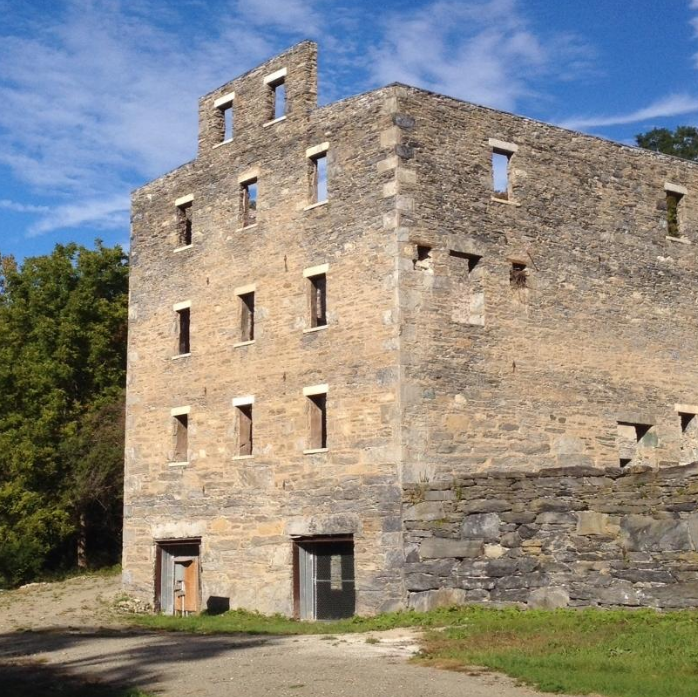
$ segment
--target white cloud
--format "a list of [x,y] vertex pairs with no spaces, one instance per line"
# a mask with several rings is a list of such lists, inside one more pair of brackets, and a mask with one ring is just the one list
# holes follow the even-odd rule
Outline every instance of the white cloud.
[[671,95],[656,101],[645,107],[626,113],[608,116],[595,116],[573,117],[558,124],[563,127],[576,130],[629,124],[641,122],[664,117],[669,117],[698,112],[698,98],[689,95],[682,94],[678,95]]
[[[240,13],[243,3],[232,0],[215,5],[219,15],[214,17],[213,4],[196,0],[167,3],[167,18],[163,17],[162,3],[151,0],[66,0],[48,14],[38,7],[14,34],[4,35],[0,28],[3,67],[0,88],[0,163],[10,168],[14,177],[45,197],[57,199],[56,207],[28,231],[32,236],[67,226],[86,225],[111,227],[119,219],[113,203],[137,185],[183,163],[195,156],[197,136],[197,97],[257,64],[297,37],[284,35],[318,23],[309,0],[265,0],[244,6],[255,8]],[[206,13],[206,23],[191,21],[195,13]],[[276,33],[269,32],[269,24],[279,27]]]
[[28,213],[32,214],[39,213],[44,213],[50,211],[49,207],[21,203],[6,199],[2,199],[0,202],[0,209],[7,210],[19,213]]
[[320,31],[321,23],[320,18],[311,2],[306,0],[268,0],[253,2],[246,0],[238,0],[236,7],[238,14],[245,18],[245,24],[267,28],[278,28],[296,33],[303,33],[307,36],[314,36]]
[[534,82],[543,76],[567,80],[572,73],[583,71],[588,65],[593,52],[572,35],[540,36],[530,28],[521,10],[519,0],[469,0],[465,1],[439,0],[408,14],[395,15],[387,21],[384,44],[374,52],[371,71],[377,83],[399,81],[502,109],[513,110],[520,99],[535,92]]
[[[569,79],[589,67],[590,51],[575,36],[534,31],[524,17],[520,0],[439,0],[410,4],[393,15],[378,7],[374,16],[388,16],[384,23],[366,30],[367,17],[361,6],[337,4],[323,0],[169,0],[64,0],[47,11],[38,4],[25,3],[14,32],[7,21],[0,29],[3,69],[0,81],[0,165],[10,168],[14,177],[55,204],[48,210],[31,211],[39,216],[28,233],[35,236],[68,227],[114,228],[127,224],[127,191],[193,158],[197,145],[197,98],[300,39],[320,36],[325,57],[326,96],[337,98],[349,82],[355,86],[363,69],[373,85],[401,81],[504,109],[514,109],[523,97],[535,95],[540,78]],[[376,34],[384,36],[382,43],[366,51]]]
[[50,213],[29,228],[28,237],[35,237],[57,229],[78,227],[87,224],[97,229],[112,229],[128,225],[129,217],[130,199],[128,195],[119,195],[108,198],[101,198],[90,200],[82,200],[76,203],[60,205],[51,210]]

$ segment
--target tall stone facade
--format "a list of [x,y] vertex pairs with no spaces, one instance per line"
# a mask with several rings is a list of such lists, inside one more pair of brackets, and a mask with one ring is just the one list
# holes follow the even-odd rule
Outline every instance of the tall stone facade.
[[[198,158],[133,193],[123,581],[130,594],[177,612],[178,589],[187,588],[186,611],[220,605],[320,618],[305,606],[351,589],[351,611],[364,614],[441,601],[456,582],[417,567],[424,539],[459,536],[465,507],[448,509],[449,525],[415,518],[415,491],[467,490],[466,479],[551,470],[546,485],[566,489],[570,467],[601,472],[669,468],[672,472],[698,458],[698,369],[695,364],[698,287],[695,283],[698,166],[397,84],[317,108],[316,45],[305,41],[201,99]],[[666,496],[644,516],[677,517]],[[284,113],[273,111],[284,89]],[[430,587],[414,578],[431,574]]]

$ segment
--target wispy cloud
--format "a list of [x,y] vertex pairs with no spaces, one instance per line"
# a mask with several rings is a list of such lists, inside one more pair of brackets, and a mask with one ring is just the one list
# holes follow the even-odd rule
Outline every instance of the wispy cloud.
[[89,223],[94,229],[112,229],[128,226],[130,201],[129,196],[125,194],[107,198],[85,199],[73,204],[64,204],[51,209],[50,213],[28,228],[28,237],[35,237],[57,229],[78,227]]
[[0,209],[20,213],[26,213],[30,214],[45,213],[49,211],[50,207],[29,204],[25,204],[6,199],[2,199],[0,202]]
[[46,11],[41,3],[22,3],[0,29],[3,69],[0,81],[0,164],[11,169],[14,177],[53,205],[23,211],[38,216],[27,229],[32,237],[67,227],[117,228],[127,224],[128,190],[194,157],[197,143],[197,98],[301,38],[321,38],[324,56],[325,97],[336,98],[349,83],[352,91],[398,80],[504,109],[516,109],[524,97],[545,95],[541,79],[567,80],[587,71],[594,53],[575,36],[538,29],[527,20],[522,0],[420,0],[391,15],[381,6],[367,12],[366,6],[313,0],[115,0],[65,0]]
[[565,79],[588,68],[594,52],[578,38],[570,34],[542,35],[532,29],[525,17],[519,0],[471,0],[461,1],[441,0],[424,6],[409,14],[396,15],[387,21],[384,43],[372,53],[372,74],[377,82],[401,81],[486,105],[513,110],[522,97],[532,95],[536,90],[535,82],[543,76],[553,79]]
[[[254,3],[255,22],[251,20],[250,4],[231,0],[216,6],[219,17],[211,17],[209,4],[193,0],[167,4],[168,21],[163,22],[161,3],[150,0],[70,0],[58,6],[52,20],[40,9],[22,19],[23,30],[0,37],[3,48],[3,76],[0,81],[0,163],[10,167],[15,177],[46,197],[57,199],[58,205],[48,212],[28,232],[34,236],[62,227],[89,224],[96,227],[117,224],[119,208],[123,211],[124,192],[192,158],[196,149],[197,97],[274,53],[291,35],[318,24],[311,3],[300,0],[270,0]],[[208,10],[206,26],[199,26],[191,18],[202,9]],[[279,31],[269,32],[270,24]]]
[[630,112],[614,115],[573,117],[558,124],[563,127],[574,129],[588,129],[636,123],[654,119],[694,113],[698,112],[698,98],[683,94],[672,95],[656,101],[645,107]]

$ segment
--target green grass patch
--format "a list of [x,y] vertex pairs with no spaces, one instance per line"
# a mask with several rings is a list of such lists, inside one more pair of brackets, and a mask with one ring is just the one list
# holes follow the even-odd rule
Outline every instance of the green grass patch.
[[692,611],[661,614],[650,610],[636,611],[561,610],[552,612],[469,608],[461,611],[458,623],[439,631],[427,631],[422,660],[429,664],[456,669],[466,666],[482,666],[505,673],[546,692],[581,695],[598,694],[608,697],[695,697],[698,693],[698,613]]
[[479,666],[505,673],[546,692],[581,695],[592,694],[608,697],[695,697],[698,693],[698,611],[660,613],[650,610],[629,611],[573,610],[542,611],[467,607],[436,610],[428,613],[404,612],[332,622],[304,623],[281,617],[240,611],[184,618],[148,615],[135,616],[134,623],[146,628],[200,633],[295,634],[320,634],[329,635],[384,630],[400,627],[420,627],[426,630],[422,654],[416,660],[430,665],[458,670]]
[[234,610],[223,614],[213,615],[203,614],[186,617],[177,617],[161,615],[133,615],[131,621],[135,624],[144,628],[205,634],[238,633],[260,635],[330,635],[388,630],[397,627],[424,626],[427,615],[413,612],[390,613],[368,618],[354,617],[350,619],[331,622],[302,622],[279,615],[267,615],[239,610]]

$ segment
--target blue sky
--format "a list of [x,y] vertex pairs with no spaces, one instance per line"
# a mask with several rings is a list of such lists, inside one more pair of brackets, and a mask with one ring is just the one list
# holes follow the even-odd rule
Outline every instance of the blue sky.
[[129,191],[195,156],[197,98],[299,40],[310,37],[320,43],[320,101],[324,103],[397,80],[630,144],[635,134],[657,126],[698,125],[698,0],[443,0],[437,1],[297,0],[0,0],[0,223],[0,253],[22,257],[49,252],[57,242],[76,241],[90,246],[97,236],[109,244],[128,243]]

